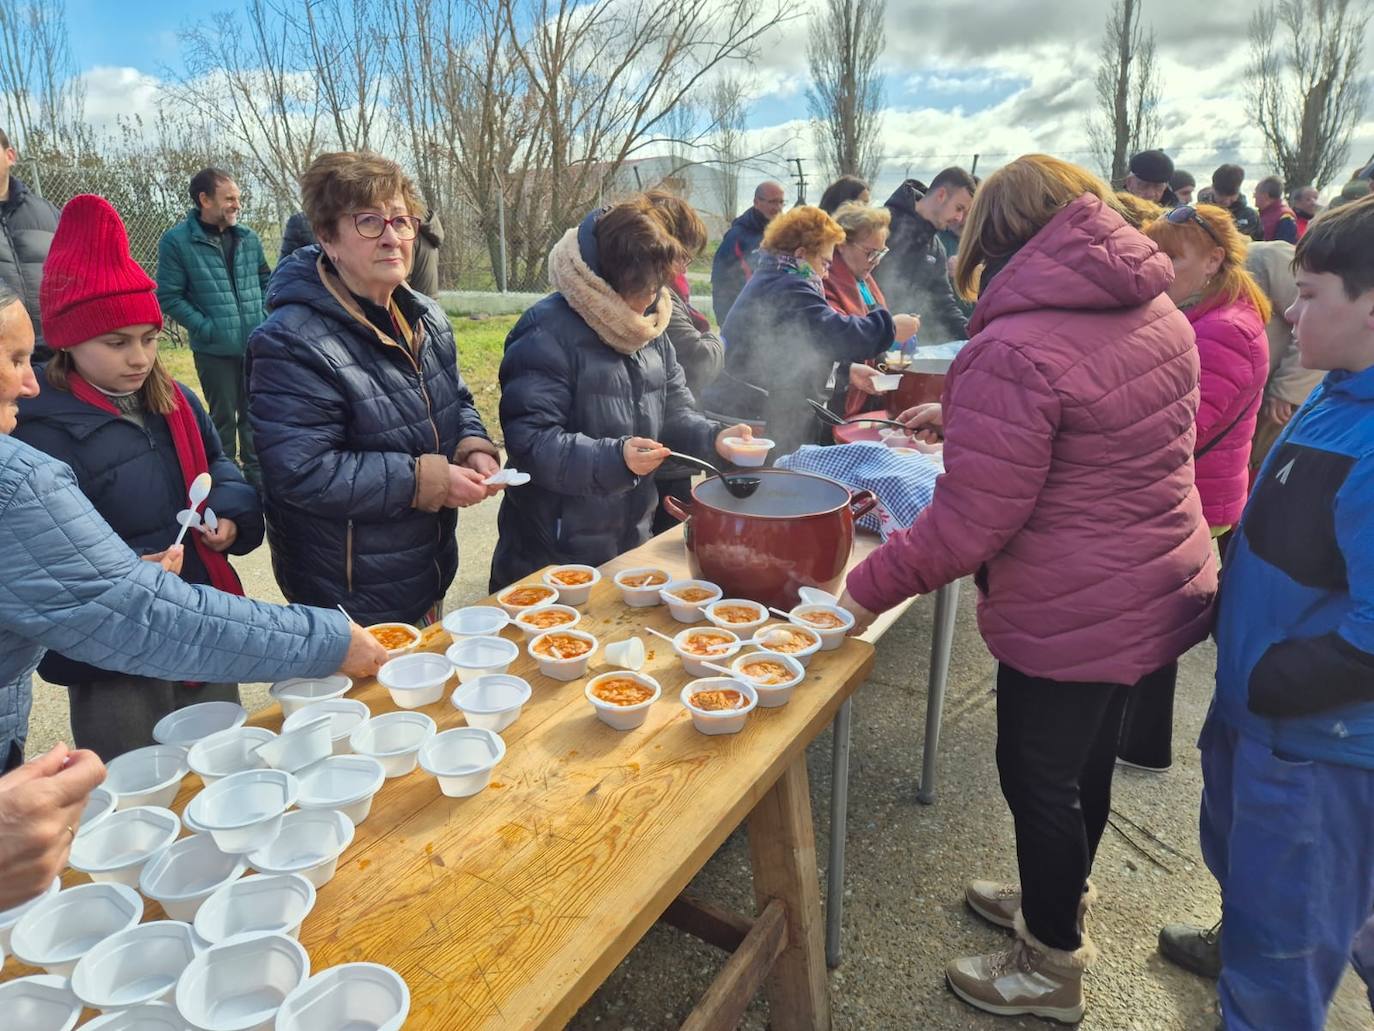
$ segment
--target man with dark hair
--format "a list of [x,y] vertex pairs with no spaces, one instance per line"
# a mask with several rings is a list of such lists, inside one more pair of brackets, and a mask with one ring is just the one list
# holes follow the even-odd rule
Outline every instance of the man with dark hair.
[[909,312],[921,316],[920,341],[930,345],[967,338],[968,317],[957,303],[949,275],[947,252],[938,231],[961,226],[972,204],[977,181],[963,169],[954,166],[939,172],[928,188],[917,179],[907,179],[885,203],[892,215],[891,230],[887,243],[889,253],[873,274],[892,311]]
[[753,271],[752,256],[759,246],[768,223],[781,212],[785,202],[785,191],[780,183],[770,180],[756,186],[752,206],[734,220],[722,239],[713,258],[711,278],[713,312],[718,326],[723,325],[726,317]]
[[56,207],[38,195],[10,172],[19,158],[5,131],[0,130],[0,280],[21,298],[33,324],[35,339],[32,361],[36,364],[46,361],[53,353],[43,343],[39,305],[39,293],[42,271],[57,224],[59,214]]
[[1124,190],[1154,204],[1161,204],[1174,172],[1173,161],[1163,151],[1155,149],[1138,152],[1130,159],[1128,173],[1124,182]]
[[1309,185],[1296,188],[1290,191],[1288,200],[1295,217],[1297,225],[1297,233],[1299,240],[1305,232],[1309,223],[1320,212],[1319,193],[1315,187]]
[[1260,219],[1261,233],[1260,239],[1267,241],[1279,240],[1296,244],[1298,237],[1296,217],[1283,199],[1283,182],[1276,176],[1269,176],[1260,180],[1255,187],[1254,196]]
[[264,295],[270,273],[259,237],[251,229],[238,225],[241,203],[239,188],[226,171],[207,167],[193,177],[188,189],[193,205],[186,218],[166,231],[160,240],[157,272],[158,298],[164,312],[186,328],[197,373],[226,456],[239,462],[248,481],[258,486],[260,475],[247,413],[244,359],[249,334],[265,319]]
[[1192,204],[1196,183],[1194,176],[1186,170],[1176,169],[1170,178],[1167,190],[1164,197],[1164,204],[1169,207],[1175,207]]
[[1228,210],[1241,234],[1255,240],[1262,239],[1259,215],[1243,201],[1241,190],[1245,174],[1243,167],[1233,164],[1223,164],[1214,171],[1211,182],[1212,196],[1211,202]]

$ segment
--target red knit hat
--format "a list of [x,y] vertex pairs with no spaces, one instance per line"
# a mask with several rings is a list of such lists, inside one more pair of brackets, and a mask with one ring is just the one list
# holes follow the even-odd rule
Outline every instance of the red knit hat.
[[44,342],[53,349],[69,348],[122,327],[142,324],[163,325],[163,316],[155,294],[156,284],[131,257],[126,229],[115,209],[103,197],[79,194],[65,204],[44,265],[39,295]]

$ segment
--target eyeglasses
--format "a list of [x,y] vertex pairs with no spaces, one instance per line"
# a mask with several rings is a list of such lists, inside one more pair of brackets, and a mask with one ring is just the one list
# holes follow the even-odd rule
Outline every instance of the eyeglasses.
[[353,213],[352,218],[356,232],[365,239],[378,239],[383,235],[388,225],[392,227],[397,238],[403,240],[413,240],[417,235],[422,221],[419,217],[411,215],[399,215],[389,219],[377,213],[369,212]]
[[864,253],[869,264],[876,265],[890,252],[890,248],[876,248],[859,246],[859,249]]
[[1226,246],[1207,221],[1200,216],[1193,205],[1182,205],[1169,211],[1165,217],[1170,224],[1181,225],[1193,222],[1202,227],[1217,246],[1225,250]]

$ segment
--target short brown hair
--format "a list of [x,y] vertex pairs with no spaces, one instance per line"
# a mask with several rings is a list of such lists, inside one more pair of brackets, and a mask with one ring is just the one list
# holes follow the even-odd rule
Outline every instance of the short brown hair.
[[799,250],[808,253],[815,253],[826,245],[843,243],[846,238],[844,229],[830,216],[818,207],[801,205],[781,214],[768,223],[762,241],[762,248],[779,253],[792,254]]
[[695,209],[680,197],[665,190],[649,190],[643,196],[644,201],[658,212],[666,230],[681,244],[691,259],[700,255],[708,242],[707,229]]
[[399,195],[403,200],[409,214],[424,217],[425,211],[418,190],[398,163],[373,152],[326,152],[315,159],[300,179],[303,209],[318,239],[331,241],[335,239],[338,218],[346,214],[384,204]]
[[1352,301],[1374,287],[1374,194],[1328,209],[1310,222],[1307,230],[1297,243],[1293,266],[1316,274],[1331,273],[1340,277],[1347,295]]
[[1261,321],[1267,322],[1272,312],[1271,302],[1247,269],[1245,263],[1249,240],[1242,236],[1228,210],[1217,205],[1201,204],[1193,208],[1197,220],[1189,218],[1180,222],[1165,218],[1156,219],[1142,231],[1171,259],[1182,256],[1185,250],[1204,254],[1219,245],[1225,253],[1217,273],[1203,290],[1199,305],[1208,306],[1215,302],[1229,304],[1244,296],[1259,313]]
[[601,276],[615,291],[623,296],[661,289],[672,279],[676,266],[688,258],[687,250],[668,230],[665,217],[641,197],[611,206],[597,221],[595,231]]
[[832,215],[836,223],[844,230],[847,242],[852,242],[873,232],[890,228],[891,220],[891,212],[885,207],[876,207],[856,201],[850,201],[841,205]]

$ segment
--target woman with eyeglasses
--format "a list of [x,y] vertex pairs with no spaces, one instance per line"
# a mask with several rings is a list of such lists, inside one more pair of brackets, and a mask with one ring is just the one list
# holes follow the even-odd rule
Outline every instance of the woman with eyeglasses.
[[475,504],[497,492],[484,481],[499,470],[499,452],[490,439],[459,370],[452,327],[439,304],[405,286],[424,207],[412,182],[395,162],[375,154],[342,152],[319,156],[301,178],[303,207],[319,242],[278,263],[268,288],[269,317],[250,339],[248,365],[249,414],[258,443],[274,574],[290,601],[343,607],[359,622],[433,622],[457,570],[456,509]]

